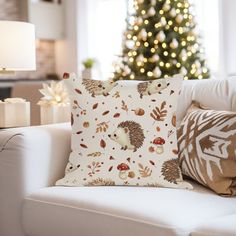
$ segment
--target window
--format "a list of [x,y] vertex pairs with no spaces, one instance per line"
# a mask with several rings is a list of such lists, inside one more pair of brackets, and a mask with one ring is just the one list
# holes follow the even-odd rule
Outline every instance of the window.
[[190,3],[192,3],[196,13],[196,21],[198,26],[198,30],[200,34],[201,37],[202,35],[202,45],[203,45],[205,49],[206,57],[209,66],[214,76],[215,73],[216,74],[220,73],[219,68],[220,60],[219,62],[220,54],[220,38],[219,25],[220,27],[219,18],[219,1],[217,0],[211,1],[213,0],[191,0]]
[[122,36],[126,26],[126,22],[125,21],[127,13],[127,0],[86,0],[88,5],[88,56],[96,59],[99,64],[98,68],[100,69],[99,72],[102,78],[106,79],[112,71],[112,63],[121,52],[121,48],[123,36]]

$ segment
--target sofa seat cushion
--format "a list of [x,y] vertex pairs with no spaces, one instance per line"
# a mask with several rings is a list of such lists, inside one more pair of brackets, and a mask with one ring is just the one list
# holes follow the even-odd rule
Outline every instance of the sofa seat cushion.
[[235,236],[236,234],[236,214],[232,214],[234,215],[229,215],[217,218],[207,222],[192,233],[191,236],[213,236],[211,235],[218,236]]
[[23,226],[28,236],[76,236],[81,235],[86,236],[90,235],[113,236],[123,235],[136,236],[146,235],[150,236],[159,235],[172,236],[176,235],[181,236],[189,235],[193,229],[198,227],[211,219],[222,216],[236,213],[236,198],[225,198],[217,196],[209,190],[194,184],[195,190],[170,189],[164,188],[118,187],[51,187],[39,190],[27,198],[24,203],[23,210]]

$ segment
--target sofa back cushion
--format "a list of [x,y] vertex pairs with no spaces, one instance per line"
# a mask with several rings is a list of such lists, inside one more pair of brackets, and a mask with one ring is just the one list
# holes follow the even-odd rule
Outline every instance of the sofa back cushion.
[[[210,79],[208,80],[184,81],[182,86],[176,115],[177,115],[177,126],[179,127],[181,121],[184,117],[189,107],[193,101],[197,101],[202,105],[211,109],[217,110],[221,110],[232,111],[232,104],[234,104],[234,108],[236,112],[236,96],[233,96],[233,94],[236,94],[236,89],[235,89],[233,93],[232,79],[228,80]],[[234,84],[236,88],[236,85],[236,81]],[[228,84],[232,81],[230,85]]]

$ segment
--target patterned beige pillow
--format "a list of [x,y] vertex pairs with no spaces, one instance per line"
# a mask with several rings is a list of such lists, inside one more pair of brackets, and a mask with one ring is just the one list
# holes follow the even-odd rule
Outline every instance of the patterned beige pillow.
[[149,186],[157,186],[183,188],[191,188],[191,185],[182,181],[182,176],[178,164],[177,141],[175,123],[175,114],[178,95],[182,81],[182,77],[158,80],[149,82],[121,82],[117,83],[110,81],[77,80],[75,75],[65,74],[66,79],[65,82],[69,90],[71,99],[72,109],[72,152],[65,173],[65,177],[57,182],[56,185],[79,186],[104,185],[126,185]]
[[178,136],[179,154],[182,171],[184,174],[192,178],[202,184],[210,188],[220,195],[236,195],[236,113],[224,111],[218,111],[202,109],[198,103],[194,102],[190,108],[181,125],[178,131]]

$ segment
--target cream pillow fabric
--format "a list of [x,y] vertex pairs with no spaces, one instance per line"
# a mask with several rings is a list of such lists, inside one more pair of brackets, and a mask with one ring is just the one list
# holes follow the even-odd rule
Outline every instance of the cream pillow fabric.
[[236,117],[236,113],[234,112],[209,110],[201,107],[199,103],[193,102],[192,106],[189,109],[178,130],[178,134],[179,154],[181,166],[183,173],[205,186],[210,188],[220,195],[236,195]]
[[192,188],[192,186],[182,180],[182,175],[178,165],[178,157],[176,131],[176,120],[175,113],[182,80],[182,76],[176,76],[175,78],[163,79],[147,82],[122,82],[116,83],[112,81],[78,80],[74,74],[65,74],[64,78],[70,94],[72,109],[71,117],[72,123],[72,151],[65,172],[65,177],[57,182],[56,185],[77,186],[112,185],[124,185],[187,188]]

